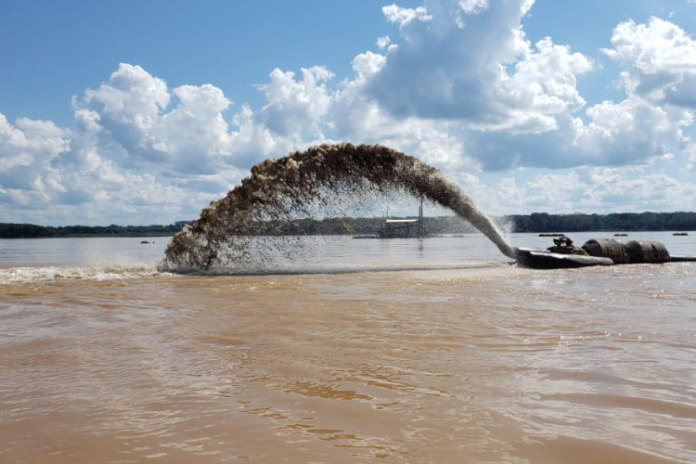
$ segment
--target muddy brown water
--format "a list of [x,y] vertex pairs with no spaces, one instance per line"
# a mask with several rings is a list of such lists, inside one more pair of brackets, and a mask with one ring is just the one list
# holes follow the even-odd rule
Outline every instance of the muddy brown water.
[[[412,242],[390,243],[392,253],[374,259],[427,270],[317,274],[198,277],[158,274],[147,267],[99,268],[100,275],[58,264],[47,251],[37,259],[48,263],[20,271],[5,269],[0,284],[0,463],[220,463],[224,462],[291,463],[696,463],[696,266],[690,263],[549,271],[520,270],[486,255],[456,264],[441,257],[469,239],[446,239],[450,242],[425,241],[424,251]],[[523,245],[537,239],[512,236],[512,243]],[[429,256],[438,256],[443,268],[432,270]],[[378,250],[385,244],[358,244]]]

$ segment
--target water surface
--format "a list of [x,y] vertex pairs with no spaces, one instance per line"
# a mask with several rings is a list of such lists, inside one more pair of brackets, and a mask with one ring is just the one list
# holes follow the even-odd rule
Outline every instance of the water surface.
[[[460,238],[378,241],[334,238],[311,241],[302,250],[315,258],[284,264],[286,271],[331,270],[328,274],[214,276],[179,276],[156,273],[153,266],[167,242],[164,238],[143,246],[138,239],[73,239],[0,241],[0,418],[0,463],[219,463],[223,462],[294,463],[688,463],[696,460],[696,265],[689,263],[532,272],[511,267],[483,237]],[[694,238],[648,233],[627,237],[661,239],[674,254],[694,251]],[[522,234],[511,236],[516,246],[545,246],[550,240]],[[570,234],[581,245],[587,234]],[[344,268],[363,273],[334,273]]]

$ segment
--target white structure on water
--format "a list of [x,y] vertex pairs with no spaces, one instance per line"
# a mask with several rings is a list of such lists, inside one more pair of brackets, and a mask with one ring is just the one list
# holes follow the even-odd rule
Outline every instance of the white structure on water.
[[379,235],[380,238],[421,238],[425,236],[424,230],[423,211],[423,200],[421,197],[421,203],[419,207],[418,219],[389,219],[387,209],[387,213],[382,221],[382,226]]

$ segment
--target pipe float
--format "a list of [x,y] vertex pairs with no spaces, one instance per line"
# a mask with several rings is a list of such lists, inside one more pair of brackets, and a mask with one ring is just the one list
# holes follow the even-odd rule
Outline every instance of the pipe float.
[[595,266],[608,266],[616,264],[644,263],[692,262],[696,262],[696,257],[688,256],[671,256],[664,244],[653,241],[631,241],[625,244],[612,239],[592,239],[587,241],[582,248],[574,247],[570,239],[565,237],[554,240],[555,246],[545,250],[539,250],[524,248],[516,249],[518,266],[535,269],[577,268]]

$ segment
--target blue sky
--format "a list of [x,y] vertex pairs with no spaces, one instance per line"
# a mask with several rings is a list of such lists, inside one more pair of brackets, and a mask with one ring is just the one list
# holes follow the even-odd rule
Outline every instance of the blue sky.
[[[273,69],[295,70],[320,64],[340,76],[348,76],[351,71],[350,63],[354,56],[367,49],[373,49],[376,38],[394,31],[380,12],[384,2],[347,0],[255,1],[186,1],[178,0],[30,2],[9,0],[0,3],[0,37],[3,43],[12,45],[1,49],[0,100],[4,114],[11,118],[22,116],[51,119],[67,126],[71,121],[70,97],[107,79],[120,62],[138,64],[156,76],[164,77],[171,86],[213,83],[234,100],[260,106],[264,98],[253,86],[265,82]],[[418,1],[405,1],[404,6],[419,6]]]
[[0,220],[52,224],[159,223],[195,217],[201,208],[236,184],[255,162],[324,141],[383,143],[415,155],[444,170],[492,214],[544,211],[554,212],[671,211],[696,209],[696,152],[693,113],[696,108],[696,4],[689,0],[538,1],[522,0],[328,1],[63,1],[4,1],[0,3],[0,192]]

